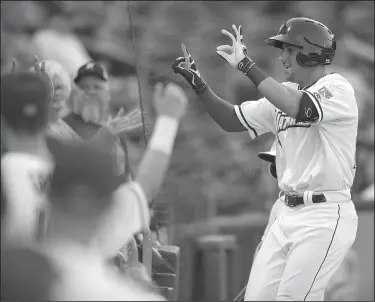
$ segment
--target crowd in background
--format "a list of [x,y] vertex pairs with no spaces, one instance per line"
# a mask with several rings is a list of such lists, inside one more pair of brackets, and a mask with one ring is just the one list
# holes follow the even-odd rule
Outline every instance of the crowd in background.
[[[81,1],[39,1],[27,2],[2,2],[1,17],[2,42],[1,63],[2,68],[8,67],[13,57],[25,64],[32,53],[47,55],[61,63],[70,73],[90,58],[98,59],[106,64],[110,73],[114,111],[120,104],[129,109],[139,106],[139,93],[135,71],[137,67],[146,117],[147,129],[149,131],[154,113],[151,107],[151,89],[155,81],[182,81],[174,76],[170,66],[179,50],[180,42],[184,42],[197,61],[207,82],[221,95],[235,103],[259,97],[255,87],[245,78],[228,68],[216,54],[214,50],[220,40],[220,29],[235,23],[242,24],[245,42],[255,60],[276,79],[283,80],[283,71],[272,48],[268,47],[262,40],[275,34],[281,23],[292,16],[302,15],[316,19],[328,25],[337,36],[337,52],[332,69],[342,74],[351,82],[356,92],[359,108],[359,131],[357,157],[357,174],[353,190],[357,196],[363,192],[363,199],[371,199],[373,188],[373,131],[374,127],[373,100],[374,26],[373,1],[339,2],[328,1],[320,2],[303,1],[299,2],[258,1],[244,2],[194,2],[187,6],[184,2],[165,1],[161,2],[145,1],[136,2],[96,1],[92,3]],[[278,190],[277,185],[269,179],[265,166],[257,159],[256,154],[269,148],[273,140],[269,135],[251,143],[246,134],[228,135],[222,131],[208,118],[190,90],[186,88],[191,104],[184,124],[180,129],[172,162],[165,184],[157,199],[158,210],[168,209],[176,224],[207,218],[211,204],[215,204],[215,214],[234,214],[249,210],[266,210],[268,200],[272,201]],[[144,148],[144,134],[140,131],[134,134],[128,149],[132,167],[136,165]],[[160,211],[158,217],[162,224],[169,218]],[[127,9],[131,2],[131,11]]]

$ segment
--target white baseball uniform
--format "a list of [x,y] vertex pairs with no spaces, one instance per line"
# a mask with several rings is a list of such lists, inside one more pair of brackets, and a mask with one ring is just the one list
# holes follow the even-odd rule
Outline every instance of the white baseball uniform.
[[[354,91],[350,83],[336,72],[323,77],[313,84],[300,90],[309,96],[318,113],[318,118],[310,121],[299,122],[283,113],[264,98],[257,101],[250,101],[234,107],[240,122],[248,129],[252,138],[268,132],[274,133],[277,139],[276,154],[276,163],[279,188],[285,193],[297,193],[303,196],[305,204],[283,211],[270,229],[252,267],[244,300],[294,300],[298,301],[313,300],[323,300],[325,289],[329,280],[340,265],[355,239],[358,221],[350,190],[355,176],[355,157],[358,120],[358,111]],[[312,203],[312,195],[324,193],[326,203]],[[298,84],[287,82],[282,84],[298,89]],[[311,108],[304,111],[306,119],[311,115]]]
[[116,256],[116,254],[135,234],[140,232],[149,228],[150,218],[150,214],[148,202],[145,194],[140,184],[134,181],[122,185],[115,191],[114,198],[115,198],[114,203],[103,219],[103,223],[97,235],[94,240],[94,245],[98,248],[105,259]]
[[8,239],[16,239],[21,240],[25,243],[34,241],[38,237],[40,217],[44,212],[46,205],[46,191],[49,185],[51,174],[54,166],[53,162],[48,159],[35,155],[18,152],[8,152],[3,155],[1,159],[1,171],[2,181],[7,199],[7,211],[4,220],[5,225],[3,234]]

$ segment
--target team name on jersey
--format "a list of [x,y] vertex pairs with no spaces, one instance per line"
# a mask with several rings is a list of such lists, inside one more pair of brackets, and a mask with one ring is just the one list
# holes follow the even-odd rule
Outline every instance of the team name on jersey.
[[280,111],[278,111],[276,117],[276,121],[277,133],[284,131],[290,128],[301,127],[305,128],[309,128],[311,126],[309,123],[303,122],[297,122],[296,119],[292,118]]
[[277,140],[281,146],[281,142],[278,135],[280,132],[285,131],[290,128],[295,128],[299,127],[304,128],[308,128],[312,126],[308,123],[304,122],[299,122],[295,119],[291,117],[280,111],[277,111],[276,120],[276,132]]

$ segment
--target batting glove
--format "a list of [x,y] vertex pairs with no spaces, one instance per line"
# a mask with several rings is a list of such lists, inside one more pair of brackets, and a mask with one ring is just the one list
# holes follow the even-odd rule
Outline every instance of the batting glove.
[[199,70],[198,72],[197,66],[184,44],[182,44],[182,49],[184,53],[184,57],[180,57],[176,59],[172,65],[172,70],[173,68],[174,73],[182,75],[185,79],[195,91],[195,92],[199,92],[204,90],[207,86],[205,82],[201,76]]
[[238,28],[234,25],[231,25],[236,35],[236,37],[225,29],[222,29],[221,33],[227,36],[232,40],[232,46],[228,45],[222,45],[217,47],[216,53],[229,63],[231,66],[239,68],[239,64],[247,55],[247,49],[243,42],[243,38],[241,24]]

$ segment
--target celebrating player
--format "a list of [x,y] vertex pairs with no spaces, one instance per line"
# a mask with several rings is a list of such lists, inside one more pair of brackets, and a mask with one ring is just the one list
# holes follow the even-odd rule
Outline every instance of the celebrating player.
[[250,57],[248,51],[243,42],[241,27],[233,26],[235,36],[225,30],[221,32],[232,39],[232,45],[219,46],[216,52],[232,66],[242,72],[253,82],[264,97],[257,101],[244,102],[239,106],[235,106],[217,96],[209,87],[201,76],[194,61],[188,53],[188,59],[178,57],[173,65],[173,70],[183,76],[196,92],[209,114],[222,129],[231,132],[248,131],[252,139],[270,131],[276,135],[276,167],[279,187],[285,196],[286,210],[282,212],[269,231],[261,247],[252,267],[244,300],[323,300],[325,290],[329,281],[347,254],[356,237],[358,219],[354,205],[351,199],[351,188],[355,174],[355,156],[358,120],[358,110],[353,88],[347,80],[337,73],[328,74],[325,66],[331,64],[336,50],[335,36],[326,26],[315,20],[304,18],[292,18],[282,25],[277,35],[266,40],[268,44],[282,50],[280,61],[296,83],[286,82],[281,84],[262,71]]

